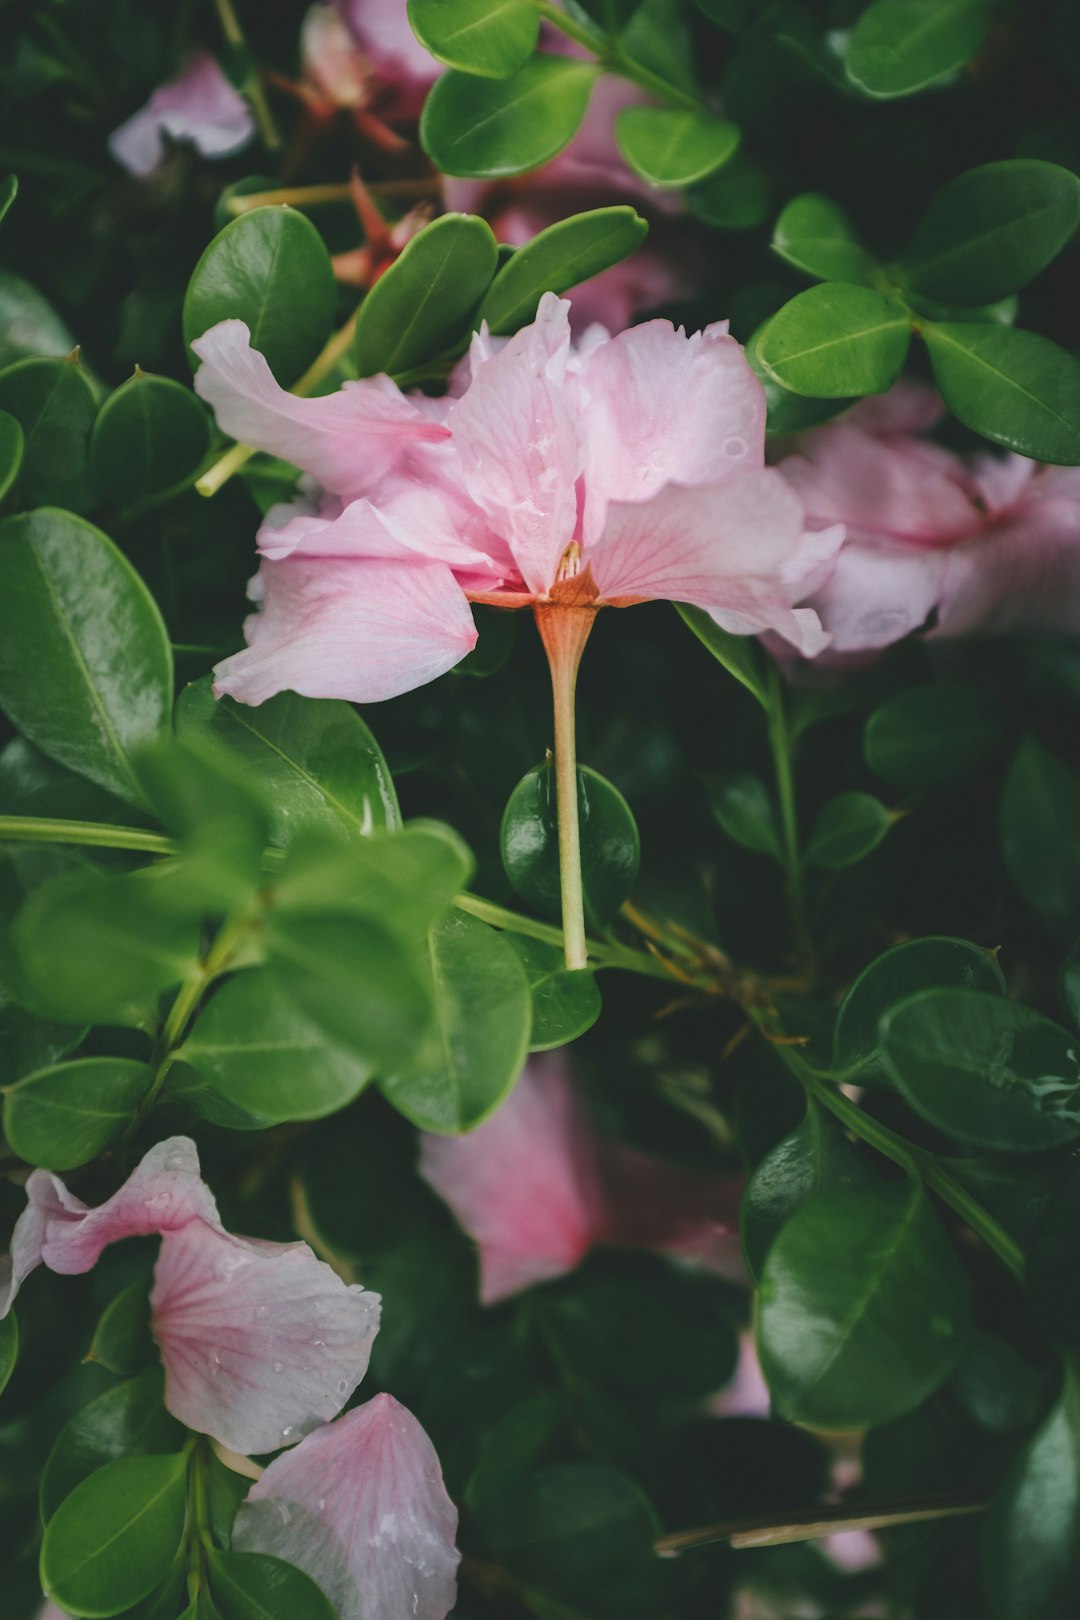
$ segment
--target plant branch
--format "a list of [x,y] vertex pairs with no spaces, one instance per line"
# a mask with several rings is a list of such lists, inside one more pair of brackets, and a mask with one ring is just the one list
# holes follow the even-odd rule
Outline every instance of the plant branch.
[[790,735],[788,728],[782,681],[777,664],[771,662],[769,666],[766,693],[766,707],[769,743],[773,761],[780,811],[782,850],[793,922],[800,954],[809,955],[809,940]]
[[250,103],[262,140],[268,149],[275,150],[281,145],[280,136],[241,24],[230,0],[214,0],[223,33],[230,46],[242,53],[247,69],[241,92]]
[[699,97],[661,77],[626,54],[615,36],[606,36],[606,43],[585,26],[576,22],[550,0],[531,0],[541,17],[568,37],[591,52],[604,70],[618,75],[677,107],[693,111],[701,111],[704,105]]
[[812,1508],[788,1515],[778,1523],[773,1516],[725,1521],[660,1537],[654,1545],[661,1555],[671,1556],[692,1548],[726,1540],[735,1550],[805,1541],[854,1530],[872,1530],[974,1514],[983,1511],[987,1504],[984,1498],[944,1498],[865,1507],[853,1513],[850,1505]]

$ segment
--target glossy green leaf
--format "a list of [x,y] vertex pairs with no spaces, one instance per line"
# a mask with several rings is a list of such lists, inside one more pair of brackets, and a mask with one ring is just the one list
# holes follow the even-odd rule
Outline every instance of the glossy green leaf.
[[259,789],[270,811],[272,842],[288,845],[300,832],[330,831],[366,834],[401,825],[397,798],[384,756],[369,728],[349,704],[335,700],[305,698],[293,693],[281,693],[256,708],[213,696],[209,679],[185,687],[176,706],[179,733],[208,735],[233,753]]
[[989,0],[874,0],[858,17],[846,50],[844,66],[848,80],[872,96],[884,99],[907,95],[923,89],[956,72],[979,50],[988,26],[992,9]]
[[252,347],[264,355],[280,384],[292,385],[321,350],[330,333],[338,298],[329,254],[316,228],[305,215],[288,208],[267,205],[241,215],[213,238],[199,260],[189,282],[183,308],[183,336],[189,344],[223,319],[241,319],[249,328]]
[[394,834],[373,836],[370,841],[344,843],[312,840],[294,845],[275,885],[275,900],[281,910],[323,910],[363,916],[386,928],[405,944],[423,944],[431,924],[446,914],[458,891],[466,885],[473,868],[471,854],[458,835],[440,822],[416,821]]
[[210,1584],[214,1602],[222,1620],[295,1620],[336,1620],[336,1612],[316,1584],[299,1569],[277,1558],[251,1552],[222,1552],[215,1549],[208,1554]]
[[138,372],[107,398],[94,424],[90,448],[91,475],[97,495],[114,506],[128,509],[149,498],[182,489],[193,479],[210,447],[210,424],[207,412],[195,394],[172,379]]
[[1047,1339],[1065,1354],[1076,1356],[1080,1351],[1080,1276],[1074,1263],[1076,1235],[1080,1221],[1080,1176],[1075,1171],[1055,1192],[1028,1244],[1025,1284],[1039,1327]]
[[751,636],[737,636],[720,628],[708,613],[699,608],[676,602],[677,611],[683,620],[718,662],[764,706],[767,702],[765,662],[758,640]]
[[1080,919],[1080,775],[1033,737],[1023,742],[1017,751],[1004,784],[1000,804],[1000,827],[1002,848],[1008,873],[1019,892],[1046,920],[1061,927],[1072,926]]
[[760,778],[748,772],[730,772],[711,778],[708,783],[710,805],[717,821],[727,835],[742,846],[781,861],[782,855],[775,808],[767,788]]
[[870,714],[864,733],[864,752],[868,766],[892,785],[923,792],[966,777],[1001,742],[1005,727],[1000,703],[980,688],[950,681],[939,681],[912,687],[888,699]]
[[740,1208],[740,1234],[743,1253],[752,1276],[759,1280],[769,1249],[787,1219],[818,1194],[834,1188],[871,1183],[874,1177],[864,1158],[852,1146],[831,1116],[815,1104],[809,1103],[803,1122],[768,1152],[755,1169],[747,1185]]
[[116,1295],[99,1318],[87,1358],[114,1373],[122,1375],[136,1374],[157,1361],[157,1349],[151,1334],[150,1317],[149,1283],[141,1279],[130,1284]]
[[417,233],[362,301],[356,322],[355,351],[360,375],[403,374],[455,345],[467,332],[497,269],[498,251],[495,238],[486,222],[473,215],[452,213],[443,215]]
[[40,1488],[41,1518],[48,1523],[62,1503],[78,1485],[105,1464],[123,1456],[174,1453],[182,1446],[185,1430],[166,1411],[163,1404],[163,1375],[161,1367],[154,1367],[109,1388],[75,1412],[61,1430],[48,1456]]
[[140,804],[143,796],[131,764],[131,751],[166,728],[172,699],[172,663],[168,637],[155,602],[132,567],[104,533],[66,512],[44,508],[0,523],[0,703],[18,729],[54,760],[128,801]]
[[882,842],[895,818],[882,802],[870,794],[854,791],[838,795],[825,805],[815,821],[806,850],[806,860],[812,865],[828,869],[842,868],[859,862]]
[[750,158],[740,149],[718,172],[684,191],[684,205],[694,217],[715,228],[737,230],[750,229],[762,223],[771,211],[773,191],[771,176],[763,165]]
[[115,1615],[151,1592],[175,1554],[184,1530],[186,1495],[186,1458],[182,1456],[124,1456],[105,1465],[80,1483],[62,1503],[46,1527],[41,1554],[41,1579],[46,1591],[58,1605],[76,1616],[97,1617]]
[[[621,794],[610,782],[588,767],[577,768],[582,879],[587,923],[594,928],[608,922],[633,890],[640,862],[640,841],[632,812]],[[530,770],[510,795],[502,817],[500,845],[504,869],[515,890],[529,905],[556,919],[562,917],[554,768],[549,763]]]
[[6,495],[18,475],[24,454],[25,436],[21,425],[17,418],[6,411],[0,411],[0,500]]
[[994,995],[967,989],[926,990],[895,1006],[884,1015],[881,1026],[882,1058],[897,1087],[922,1117],[966,1145],[1016,1152],[1041,1151],[1080,1137],[1080,1066],[1076,1037],[1025,1006]]
[[1069,1369],[1061,1397],[1010,1470],[994,1498],[985,1522],[983,1541],[985,1590],[994,1620],[1062,1620],[1080,1607],[1080,1392],[1075,1371]]
[[730,120],[714,117],[707,113],[668,107],[630,106],[622,109],[615,120],[615,136],[621,154],[631,169],[652,186],[682,187],[704,179],[723,166],[736,153],[742,133]]
[[5,366],[20,358],[45,356],[63,358],[77,347],[74,335],[46,298],[22,278],[7,270],[0,269],[0,364]]
[[924,323],[921,330],[929,350],[935,381],[950,410],[969,428],[1007,449],[1047,462],[1070,465],[1080,463],[1080,361],[1042,335],[1009,327],[976,323]]
[[910,343],[911,317],[902,305],[882,293],[849,283],[827,282],[800,293],[773,316],[757,336],[757,356],[766,372],[781,386],[797,394],[834,399],[884,392],[898,378]]
[[0,1322],[0,1394],[4,1390],[17,1364],[19,1347],[19,1338],[17,1318],[13,1311],[9,1310],[7,1315]]
[[1058,254],[1080,224],[1080,179],[1066,168],[1032,159],[1019,159],[987,164],[964,172],[936,194],[906,254],[904,276],[913,291],[938,299],[965,305],[992,304],[1023,287]]
[[631,206],[623,205],[598,209],[557,221],[517,249],[499,271],[480,304],[476,320],[486,320],[493,335],[510,334],[532,320],[544,291],[561,293],[577,286],[627,257],[644,241],[649,226]]
[[848,282],[873,287],[878,270],[875,261],[861,244],[847,215],[831,198],[817,193],[802,193],[786,205],[776,222],[771,247],[782,259],[813,277],[824,281]]
[[389,1102],[422,1129],[453,1135],[472,1128],[494,1110],[511,1089],[523,1068],[531,1034],[532,1004],[527,976],[519,956],[501,934],[463,912],[454,912],[429,930],[426,969],[435,1011],[434,1024],[408,1059],[379,1082]]
[[766,433],[772,436],[783,436],[800,432],[829,420],[858,402],[855,398],[825,399],[806,397],[781,386],[762,364],[758,350],[760,336],[766,327],[760,327],[750,338],[745,350],[747,360],[763,388],[766,401]]
[[205,1005],[178,1056],[196,1070],[206,1085],[187,1093],[187,1099],[203,1117],[253,1130],[291,1120],[316,1119],[345,1107],[362,1089],[372,1073],[367,1060],[336,1045],[281,993],[276,975],[264,968],[236,973]]
[[28,1075],[6,1094],[3,1106],[3,1132],[12,1149],[30,1164],[57,1171],[73,1168],[91,1161],[127,1127],[153,1079],[153,1070],[143,1063],[117,1058],[93,1057],[71,1061]]
[[757,1331],[759,1358],[776,1407],[787,1419],[825,1429],[859,1428],[883,1423],[919,1405],[950,1374],[962,1351],[970,1320],[969,1284],[937,1216],[918,1183],[905,1181],[868,1187],[835,1189],[818,1195],[789,1218],[770,1247],[760,1283]]
[[15,418],[23,433],[23,450],[18,476],[18,493],[25,504],[33,505],[47,501],[79,512],[90,505],[88,470],[90,436],[98,404],[87,373],[75,360],[32,357],[20,360],[0,371],[0,410]]
[[49,1067],[64,1058],[80,1043],[86,1032],[86,1026],[55,1023],[35,1017],[10,999],[7,991],[0,984],[0,1087],[10,1086],[34,1071]]
[[891,1073],[883,1060],[880,1028],[882,1017],[894,1006],[923,990],[946,988],[974,989],[985,994],[1005,996],[1005,981],[995,955],[970,942],[942,936],[929,936],[897,945],[873,961],[855,980],[839,1008],[834,1034],[833,1073],[858,1084],[892,1084]]
[[420,126],[421,145],[437,167],[446,174],[477,178],[492,178],[520,173],[546,162],[568,144],[582,122],[599,68],[595,63],[539,53],[508,78],[493,80],[451,70],[436,82],[426,102]]
[[520,959],[525,969],[532,998],[532,1020],[529,1047],[530,1051],[541,1051],[564,1045],[576,1039],[594,1025],[601,1013],[601,998],[594,974],[589,970],[567,970],[559,947],[508,932],[505,937]]
[[434,0],[408,0],[408,19],[418,39],[435,58],[450,67],[481,76],[503,78],[514,72],[526,62],[536,47],[540,20],[537,9],[527,0]]

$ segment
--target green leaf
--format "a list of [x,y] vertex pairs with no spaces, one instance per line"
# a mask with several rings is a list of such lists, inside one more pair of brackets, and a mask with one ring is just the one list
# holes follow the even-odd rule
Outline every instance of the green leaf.
[[565,1422],[567,1413],[565,1397],[550,1391],[540,1391],[513,1407],[488,1428],[480,1442],[478,1459],[469,1477],[464,1498],[473,1510],[499,1500],[515,1487],[522,1475],[530,1472],[550,1445],[554,1435]]
[[699,608],[681,603],[675,603],[676,609],[683,620],[718,662],[764,706],[768,703],[764,657],[756,638],[751,636],[738,636],[721,629],[707,612]]
[[18,1323],[14,1312],[9,1309],[8,1314],[0,1322],[0,1394],[4,1390],[17,1364],[19,1345]]
[[30,1074],[7,1093],[3,1106],[3,1132],[13,1151],[30,1164],[57,1171],[74,1168],[95,1158],[132,1121],[136,1108],[153,1080],[153,1070],[143,1063],[121,1058],[93,1057],[68,1062]]
[[748,772],[729,772],[708,779],[710,806],[717,821],[727,835],[741,845],[779,861],[783,860],[775,808],[767,788],[760,778]]
[[841,1004],[834,1029],[833,1074],[861,1085],[892,1085],[891,1074],[882,1057],[881,1020],[892,1007],[923,990],[945,988],[968,989],[1002,997],[1005,993],[1005,980],[994,954],[965,940],[941,936],[929,936],[898,945],[874,960],[855,980]]
[[979,50],[989,24],[991,8],[987,0],[876,0],[861,13],[851,34],[844,60],[846,78],[871,96],[884,99],[912,94],[944,79],[964,65]]
[[1080,1220],[1080,1176],[1074,1172],[1055,1193],[1029,1242],[1025,1283],[1040,1330],[1061,1352],[1075,1357],[1080,1351],[1080,1279],[1075,1262],[1076,1234]]
[[10,489],[18,475],[24,454],[25,436],[20,422],[7,411],[0,411],[0,500],[4,497]]
[[914,292],[963,305],[992,304],[1023,287],[1059,254],[1080,223],[1080,178],[1059,165],[1024,158],[987,164],[961,174],[936,194],[904,258],[904,277]]
[[766,327],[762,326],[752,335],[745,349],[746,358],[764,390],[767,410],[766,431],[768,435],[781,436],[801,432],[831,419],[857,403],[857,398],[819,399],[799,395],[781,386],[762,364],[758,351],[759,337]]
[[198,261],[187,288],[183,310],[183,336],[188,345],[221,320],[236,318],[248,325],[252,347],[264,355],[278,381],[285,387],[294,383],[321,350],[330,333],[337,302],[337,290],[329,254],[315,226],[302,214],[286,207],[267,206],[242,214],[213,238]]
[[868,766],[892,785],[922,792],[967,777],[1001,741],[1005,730],[1000,703],[980,688],[950,681],[936,681],[910,688],[886,700],[869,716],[864,733],[864,753]]
[[336,1620],[336,1612],[316,1584],[299,1569],[277,1558],[251,1552],[222,1552],[212,1548],[207,1556],[211,1591],[221,1620],[286,1620]]
[[275,899],[280,909],[322,910],[362,915],[386,928],[406,944],[423,945],[430,925],[445,914],[473,871],[471,852],[451,829],[438,822],[417,821],[409,823],[401,832],[348,843],[313,840],[294,846],[275,886]]
[[141,1278],[130,1284],[114,1297],[98,1320],[87,1359],[118,1375],[131,1375],[153,1365],[157,1358],[157,1350],[151,1334],[150,1317],[149,1283]]
[[978,323],[923,323],[921,331],[929,350],[935,380],[948,407],[964,425],[996,443],[1024,455],[1056,464],[1074,465],[1080,462],[1080,362],[1053,342],[1037,334],[1008,327]]
[[0,371],[0,409],[18,421],[24,440],[17,490],[24,504],[33,505],[48,501],[73,510],[84,510],[90,503],[88,468],[90,435],[97,409],[95,393],[84,369],[72,359],[34,358],[20,360]]
[[363,1088],[372,1074],[368,1061],[330,1042],[324,1031],[281,994],[277,976],[264,968],[239,972],[218,990],[199,1015],[177,1056],[196,1070],[206,1086],[180,1091],[201,1116],[228,1126],[255,1130],[291,1120],[316,1119],[345,1107]]
[[61,358],[71,353],[76,347],[75,337],[47,299],[26,281],[9,271],[0,269],[0,365],[8,365],[18,358],[46,356]]
[[544,163],[569,143],[583,120],[593,85],[601,70],[596,63],[540,53],[506,79],[490,80],[452,70],[436,81],[424,107],[420,128],[421,145],[438,169],[449,175],[477,178],[493,178],[520,173]]
[[859,862],[881,843],[896,817],[875,796],[854,791],[838,795],[825,805],[816,819],[806,850],[806,859],[809,864],[828,869],[839,869]]
[[172,664],[168,636],[153,598],[131,566],[104,533],[68,513],[44,507],[0,523],[0,703],[18,729],[54,760],[128,801],[141,805],[143,796],[131,764],[131,751],[167,727],[172,698]]
[[850,221],[842,209],[828,197],[817,193],[803,193],[787,204],[777,220],[771,245],[774,252],[791,265],[822,281],[849,282],[873,287],[879,270],[872,256],[863,248]]
[[833,1188],[873,1183],[873,1174],[833,1120],[825,1111],[810,1101],[803,1122],[770,1150],[757,1166],[746,1187],[740,1209],[740,1236],[744,1257],[754,1280],[760,1279],[769,1249],[785,1222],[800,1208],[820,1193]]
[[991,1504],[984,1528],[984,1579],[990,1610],[997,1620],[1054,1620],[1075,1613],[1080,1601],[1080,1397],[1075,1370],[1068,1369],[1063,1393],[1040,1428],[1014,1463]]
[[495,238],[486,222],[473,215],[450,213],[437,219],[416,234],[362,301],[356,323],[355,350],[360,375],[404,374],[464,339],[496,271],[499,254]]
[[746,230],[761,224],[772,210],[772,181],[768,171],[740,150],[722,169],[684,192],[685,206],[694,217],[717,229]]
[[538,10],[527,0],[433,0],[408,0],[408,20],[417,38],[436,59],[450,67],[469,73],[498,79],[510,75],[526,62],[536,47],[540,20]]
[[435,1008],[434,1026],[410,1058],[379,1082],[390,1103],[421,1129],[452,1135],[472,1128],[489,1115],[507,1095],[520,1074],[528,1049],[533,1013],[528,981],[520,957],[502,936],[482,922],[458,911],[431,927],[427,944],[427,971]]
[[210,446],[210,425],[206,410],[192,391],[169,378],[138,372],[107,398],[95,421],[90,446],[90,466],[94,486],[99,497],[120,508],[130,508],[145,500],[185,488],[198,470]]
[[62,1503],[46,1527],[41,1554],[41,1585],[58,1605],[77,1616],[97,1617],[114,1615],[151,1593],[176,1552],[184,1531],[186,1496],[186,1457],[126,1456],[112,1461],[81,1482]]
[[562,951],[558,947],[510,933],[505,937],[520,959],[525,969],[532,998],[532,1017],[529,1051],[541,1051],[564,1045],[576,1039],[595,1024],[601,1012],[601,997],[591,970],[569,970],[565,968]]
[[1027,1007],[984,992],[965,989],[925,990],[886,1012],[881,1023],[882,1058],[895,1083],[918,1113],[939,1129],[967,1145],[1018,1153],[1046,1150],[1080,1137],[1080,1066],[1076,1037]]
[[799,293],[771,318],[757,336],[757,356],[766,372],[781,386],[797,394],[834,399],[885,392],[893,383],[903,367],[910,341],[911,317],[902,305],[882,293],[848,283],[828,282]]
[[776,1408],[789,1420],[825,1429],[859,1428],[884,1423],[921,1404],[950,1374],[962,1351],[970,1319],[969,1284],[940,1223],[918,1182],[905,1181],[862,1188],[841,1188],[822,1193],[793,1214],[773,1242],[766,1259],[759,1292],[758,1352]]
[[0,222],[4,219],[14,202],[18,194],[19,184],[17,176],[9,173],[0,182]]
[[1048,922],[1061,927],[1074,926],[1080,918],[1080,776],[1033,737],[1024,741],[1015,755],[1004,785],[1000,803],[1000,828],[1002,847],[1008,873],[1019,892]]
[[299,833],[332,831],[365,834],[401,826],[397,798],[385,759],[369,728],[349,704],[336,700],[307,698],[284,692],[255,708],[224,698],[215,701],[209,679],[187,686],[178,698],[177,723],[180,735],[201,734],[219,741],[237,757],[270,808],[272,842],[287,846]]
[[707,113],[666,107],[627,106],[618,113],[615,123],[616,141],[624,161],[645,181],[654,186],[681,187],[703,180],[720,168],[735,154],[741,139],[741,130],[729,120],[715,117]]
[[475,320],[486,320],[493,335],[511,334],[532,320],[544,291],[561,293],[579,285],[630,255],[644,240],[649,226],[632,207],[624,205],[598,209],[555,222],[516,250],[497,273],[481,303]]
[[[590,927],[602,926],[613,917],[635,886],[640,862],[640,844],[636,823],[624,798],[610,782],[588,767],[579,767],[577,773],[582,875],[586,919]],[[556,919],[561,918],[561,899],[555,773],[548,762],[529,771],[510,795],[501,820],[500,845],[504,869],[516,892],[532,907]]]
[[40,1489],[41,1519],[47,1523],[73,1490],[103,1465],[118,1458],[138,1454],[167,1454],[177,1452],[184,1441],[184,1429],[163,1408],[163,1372],[158,1366],[112,1387],[79,1409],[61,1429],[46,1462]]
[[8,1087],[37,1070],[49,1067],[67,1056],[81,1041],[86,1033],[86,1026],[55,1023],[36,1018],[9,998],[8,992],[0,984],[0,1088]]

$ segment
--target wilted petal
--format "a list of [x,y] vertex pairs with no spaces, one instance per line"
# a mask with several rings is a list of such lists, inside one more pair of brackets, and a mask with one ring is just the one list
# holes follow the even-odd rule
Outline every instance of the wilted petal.
[[474,647],[477,633],[465,594],[446,564],[402,561],[289,558],[281,562],[264,562],[256,581],[263,608],[245,622],[249,647],[216,666],[215,692],[255,705],[286,689],[311,697],[335,697],[357,702],[381,701],[428,683],[457,664]]
[[300,398],[278,385],[263,355],[251,347],[249,328],[240,320],[225,320],[210,329],[190,345],[202,362],[193,382],[197,392],[213,407],[220,428],[237,440],[279,456],[314,476],[325,489],[346,497],[361,495],[374,480],[382,476],[410,443],[445,439],[448,433],[439,421],[415,407],[386,376],[345,383],[338,392],[316,398]]
[[164,1234],[151,1297],[151,1325],[165,1368],[167,1408],[190,1428],[209,1434],[238,1453],[261,1453],[292,1443],[339,1412],[365,1373],[379,1318],[379,1296],[346,1284],[303,1243],[280,1244],[237,1238],[197,1219]]
[[480,1246],[481,1298],[489,1304],[538,1282],[559,1276],[573,1269],[604,1234],[607,1220],[591,1127],[560,1058],[531,1058],[512,1093],[491,1118],[462,1138],[422,1134],[420,1173],[451,1208],[462,1227]]
[[254,135],[254,122],[249,106],[208,52],[196,51],[180,75],[154,92],[147,104],[113,132],[108,141],[109,152],[122,167],[139,176],[151,174],[165,155],[163,136],[192,143],[204,157],[227,156],[242,149]]
[[456,1603],[457,1512],[446,1493],[436,1452],[418,1421],[389,1395],[383,1394],[308,1436],[296,1449],[274,1460],[251,1490],[237,1517],[233,1538],[235,1548],[279,1557],[300,1568],[321,1587],[341,1620],[444,1620]]

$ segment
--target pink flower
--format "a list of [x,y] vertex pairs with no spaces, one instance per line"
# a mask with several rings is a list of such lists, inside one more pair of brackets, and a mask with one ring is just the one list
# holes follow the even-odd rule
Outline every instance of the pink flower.
[[90,1271],[106,1246],[127,1237],[159,1234],[162,1240],[151,1298],[151,1327],[165,1366],[165,1405],[183,1423],[240,1453],[263,1452],[292,1443],[339,1412],[365,1373],[378,1322],[379,1297],[344,1283],[302,1243],[273,1243],[233,1236],[222,1227],[212,1194],[201,1179],[195,1145],[186,1137],[176,1137],[152,1147],[122,1187],[104,1204],[88,1209],[53,1173],[37,1170],[27,1180],[28,1205],[15,1226],[7,1278],[0,1280],[0,1315],[6,1315],[23,1280],[40,1262],[63,1276]]
[[801,499],[811,525],[844,523],[847,537],[828,582],[808,598],[831,637],[828,656],[872,653],[923,627],[934,637],[1033,629],[1080,630],[1080,468],[1044,467],[1018,455],[961,457],[918,435],[938,418],[941,403],[930,391],[906,383],[879,400],[862,404],[842,419],[802,435],[779,469]]
[[152,174],[166,155],[165,135],[171,140],[190,142],[203,157],[224,157],[240,151],[254,136],[254,120],[246,101],[229,81],[213,56],[201,49],[192,54],[180,75],[154,91],[148,102],[113,132],[107,143],[111,155],[126,171],[141,177]]
[[416,38],[409,24],[404,0],[331,0],[359,49],[370,65],[378,86],[378,105],[383,117],[391,121],[418,119],[428,89],[443,70]]
[[443,1620],[456,1603],[457,1513],[445,1490],[435,1449],[417,1420],[390,1396],[384,1393],[309,1435],[294,1450],[275,1459],[253,1487],[238,1515],[233,1536],[234,1548],[279,1557],[303,1570],[320,1586],[341,1620]]
[[413,689],[460,661],[476,640],[468,601],[515,607],[598,609],[661,598],[695,603],[736,634],[773,630],[809,655],[825,643],[816,613],[794,607],[838,547],[841,529],[806,534],[799,503],[779,472],[763,467],[764,396],[724,322],[691,336],[661,320],[571,350],[567,303],[548,294],[533,323],[505,342],[479,333],[445,400],[405,399],[385,377],[354,384],[327,398],[302,402],[280,390],[238,322],[221,323],[194,344],[203,361],[195,383],[228,432],[296,462],[317,477],[330,498],[322,508],[265,525],[259,536],[264,558],[256,591],[265,608],[246,625],[250,647],[217,667],[217,690],[254,704],[283,689],[371,702]]
[[595,1133],[571,1083],[562,1054],[531,1058],[510,1097],[490,1119],[463,1138],[422,1134],[420,1173],[451,1208],[463,1228],[479,1245],[482,1299],[488,1305],[530,1286],[572,1271],[594,1246],[604,1244],[643,1247],[698,1260],[730,1275],[739,1272],[737,1227],[740,1186],[735,1179],[677,1167]]

